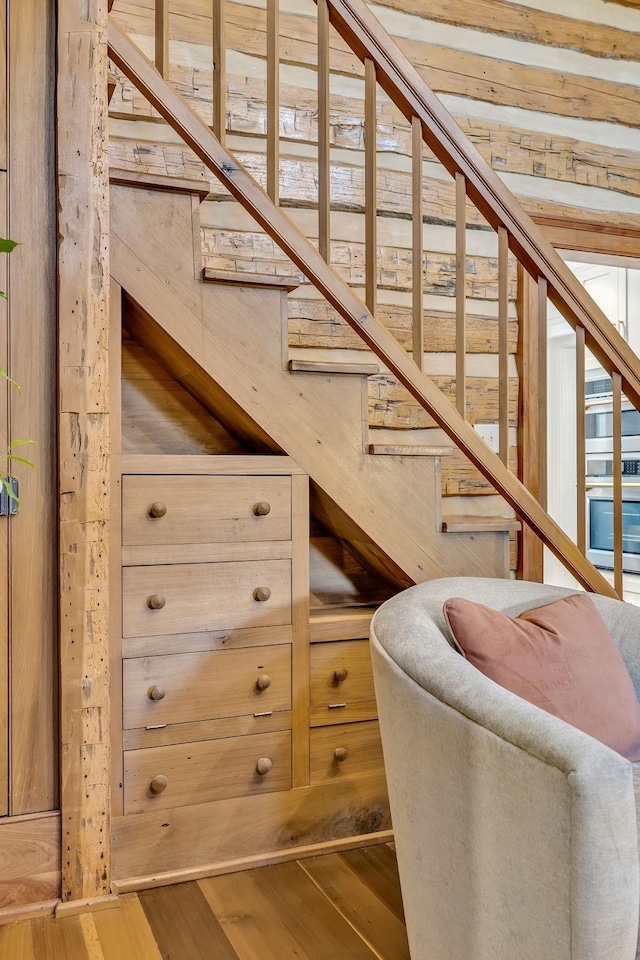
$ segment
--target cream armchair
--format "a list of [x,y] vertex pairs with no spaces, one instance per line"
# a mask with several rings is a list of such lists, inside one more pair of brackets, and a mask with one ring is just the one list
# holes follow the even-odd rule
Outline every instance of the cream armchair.
[[[416,586],[386,602],[373,617],[371,636],[372,658],[395,837],[412,960],[632,960],[637,957],[639,882],[637,810],[634,789],[640,794],[639,768],[601,743],[496,685],[473,667],[451,645],[441,606],[447,598],[459,595],[514,616],[572,592],[539,584],[504,580],[461,578],[432,581]],[[596,596],[593,600],[624,657],[638,694],[640,687],[640,608]]]

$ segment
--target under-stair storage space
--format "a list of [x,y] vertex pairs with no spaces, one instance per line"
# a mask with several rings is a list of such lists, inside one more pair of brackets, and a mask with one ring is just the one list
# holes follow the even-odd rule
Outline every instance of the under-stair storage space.
[[243,796],[253,796],[291,788],[291,732],[283,731],[244,737],[237,737],[129,751],[125,754],[124,777],[124,808],[126,814],[207,802]]
[[311,649],[310,676],[310,722],[312,727],[328,724],[338,724],[377,717],[369,644],[368,639],[315,643]]
[[377,720],[358,723],[350,723],[318,728],[311,731],[311,784],[343,779],[362,777],[376,773],[382,769],[383,761],[381,740]]

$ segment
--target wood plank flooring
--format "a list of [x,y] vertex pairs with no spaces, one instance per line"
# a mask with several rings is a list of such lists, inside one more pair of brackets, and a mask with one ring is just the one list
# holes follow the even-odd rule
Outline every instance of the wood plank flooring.
[[395,853],[389,844],[380,845],[263,867],[263,868],[122,895],[116,908],[57,919],[49,917],[0,926],[0,960],[409,960]]

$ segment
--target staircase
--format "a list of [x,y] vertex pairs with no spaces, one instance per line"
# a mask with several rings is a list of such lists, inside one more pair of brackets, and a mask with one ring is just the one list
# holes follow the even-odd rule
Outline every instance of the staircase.
[[[636,357],[439,102],[361,0],[318,0],[319,136],[319,250],[309,241],[279,207],[278,86],[279,43],[277,4],[268,4],[266,194],[224,144],[224,56],[214,72],[212,133],[167,81],[167,35],[156,35],[156,69],[112,19],[108,45],[113,62],[307,278],[516,512],[528,544],[536,537],[554,553],[584,588],[608,595],[622,594],[622,463],[615,465],[613,491],[614,587],[586,559],[586,493],[584,451],[584,410],[577,404],[577,543],[562,530],[545,509],[546,425],[543,412],[529,410],[530,423],[537,413],[539,459],[519,480],[508,464],[508,257],[516,257],[538,343],[536,397],[544,407],[546,302],[548,297],[576,330],[577,396],[584,385],[584,352],[590,350],[614,380],[614,425],[624,396],[640,405],[640,370]],[[422,449],[419,456],[369,439],[363,414],[363,385],[371,367],[330,368],[288,361],[284,288],[266,282],[250,287],[229,276],[201,276],[196,201],[190,192],[145,191],[131,185],[113,188],[112,273],[139,306],[137,337],[155,351],[190,391],[259,443],[285,451],[297,460],[316,482],[319,516],[401,583],[454,573],[507,572],[504,556],[508,526],[491,517],[472,533],[464,517],[442,517],[437,478],[443,449]],[[376,90],[379,85],[411,124],[413,151],[413,354],[408,354],[376,318]],[[365,90],[366,295],[364,304],[329,265],[331,201],[329,179],[329,30],[334,29],[364,66]],[[455,407],[422,370],[423,315],[422,154],[424,142],[452,176],[455,192],[457,354]],[[497,232],[499,263],[500,452],[495,454],[466,420],[465,277],[468,204]],[[166,12],[166,0],[156,0],[156,8]],[[218,15],[225,0],[216,0]]]
[[396,456],[398,449],[370,449],[367,419],[366,378],[379,370],[373,365],[347,366],[289,362],[286,305],[287,284],[278,278],[247,278],[203,271],[200,247],[199,198],[187,184],[181,191],[146,182],[128,185],[116,176],[111,187],[111,274],[138,307],[127,314],[127,329],[199,401],[254,448],[286,452],[310,475],[315,485],[314,513],[367,564],[401,585],[445,575],[508,575],[508,534],[513,522],[482,519],[482,527],[443,520],[439,458],[449,452],[445,446],[419,450],[421,455]]

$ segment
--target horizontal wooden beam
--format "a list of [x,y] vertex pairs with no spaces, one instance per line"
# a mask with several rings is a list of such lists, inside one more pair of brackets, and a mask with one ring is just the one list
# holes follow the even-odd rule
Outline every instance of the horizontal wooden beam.
[[456,445],[461,448],[478,469],[496,486],[507,501],[540,537],[585,588],[610,596],[616,595],[608,582],[579,551],[571,540],[484,442],[472,427],[452,410],[450,402],[427,376],[419,370],[402,348],[370,314],[362,302],[326,263],[318,251],[283,212],[272,204],[264,192],[237,161],[216,139],[209,129],[170,86],[161,77],[132,41],[111,21],[109,27],[109,52],[114,61],[147,97],[170,125],[216,175],[325,297],[360,334],[370,347],[415,398],[434,418]]

